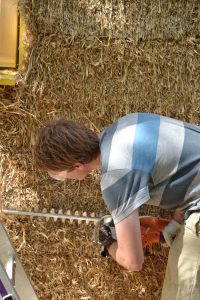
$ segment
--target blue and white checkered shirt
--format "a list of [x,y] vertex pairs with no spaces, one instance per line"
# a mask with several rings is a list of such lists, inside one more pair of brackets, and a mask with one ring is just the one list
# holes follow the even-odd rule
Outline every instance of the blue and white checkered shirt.
[[200,210],[200,127],[162,116],[154,114],[142,113],[134,113],[121,118],[112,124],[103,131],[100,137],[101,163],[101,188],[104,199],[113,217],[115,223],[118,223],[143,204],[149,204],[158,206],[164,209],[173,210],[179,210],[184,212],[187,219],[188,212],[193,211]]

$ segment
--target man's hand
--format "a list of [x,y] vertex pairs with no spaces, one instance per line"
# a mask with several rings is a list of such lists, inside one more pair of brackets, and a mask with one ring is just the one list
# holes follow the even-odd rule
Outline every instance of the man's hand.
[[162,232],[165,240],[169,247],[171,246],[176,235],[180,229],[181,228],[181,224],[174,220],[172,220],[163,230]]
[[115,228],[113,220],[108,223],[103,225],[100,229],[99,232],[99,237],[98,235],[99,242],[102,246],[102,248],[100,252],[101,256],[103,256],[104,257],[109,255],[107,249],[112,243],[116,241],[115,237],[113,233],[115,233]]

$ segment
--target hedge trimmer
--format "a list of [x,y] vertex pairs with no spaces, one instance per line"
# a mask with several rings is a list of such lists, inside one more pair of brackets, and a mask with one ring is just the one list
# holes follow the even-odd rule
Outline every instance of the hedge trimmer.
[[[60,218],[64,223],[66,219],[72,222],[76,220],[78,223],[85,222],[87,224],[91,223],[91,222],[95,224],[94,240],[97,241],[97,234],[98,230],[101,226],[101,225],[109,223],[112,219],[111,215],[96,216],[93,212],[89,217],[85,211],[81,216],[77,210],[74,215],[68,210],[65,215],[61,209],[57,212],[53,209],[49,212],[44,208],[40,213],[36,208],[34,211],[30,211],[11,209],[4,209],[1,211],[5,214],[12,215],[28,216],[32,217],[45,217],[48,221],[48,219],[53,218],[55,222]],[[164,243],[164,239],[162,235],[162,231],[164,228],[170,221],[169,219],[157,217],[147,216],[140,216],[141,235],[143,247],[144,248],[149,245],[156,243]]]
[[[13,246],[7,235],[2,223],[0,221],[0,298],[8,300],[24,300],[28,299],[33,300],[38,300],[29,280]],[[34,211],[30,211],[11,209],[3,209],[0,213],[0,217],[7,218],[6,215],[14,215],[36,217],[45,217],[48,221],[51,217],[55,221],[61,219],[64,223],[66,219],[71,222],[78,221],[78,223],[84,222],[87,224],[94,223],[95,225],[94,235],[93,237],[95,242],[99,242],[99,229],[104,225],[110,226],[108,225],[112,223],[112,219],[111,215],[97,216],[94,213],[89,216],[85,212],[81,216],[78,211],[73,214],[68,210],[65,215],[61,209],[57,212],[53,209],[49,212],[44,208],[40,213],[36,208]],[[162,230],[171,220],[162,218],[149,216],[140,216],[141,236],[143,247],[144,248],[149,245],[156,243],[164,242],[164,239],[162,235]],[[115,227],[113,225],[111,228],[113,238],[116,239]],[[101,255],[104,256],[105,249],[101,250]]]

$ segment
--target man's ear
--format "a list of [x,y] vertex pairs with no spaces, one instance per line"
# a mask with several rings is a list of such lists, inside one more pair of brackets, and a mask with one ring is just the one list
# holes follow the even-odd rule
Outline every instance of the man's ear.
[[84,168],[84,164],[79,162],[78,162],[74,164],[74,168],[77,169],[82,170]]

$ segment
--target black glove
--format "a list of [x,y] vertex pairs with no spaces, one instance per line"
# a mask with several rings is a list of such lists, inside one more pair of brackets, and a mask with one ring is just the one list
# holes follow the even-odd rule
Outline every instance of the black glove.
[[109,256],[109,254],[107,250],[107,246],[108,248],[112,243],[116,241],[115,237],[115,228],[113,220],[106,224],[105,224],[100,228],[99,233],[99,242],[102,246],[102,248],[100,252],[101,256],[105,257],[108,256]]

